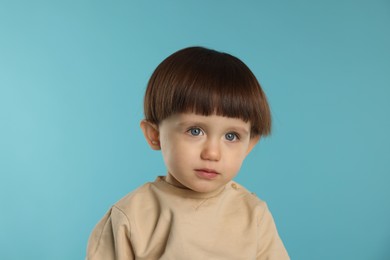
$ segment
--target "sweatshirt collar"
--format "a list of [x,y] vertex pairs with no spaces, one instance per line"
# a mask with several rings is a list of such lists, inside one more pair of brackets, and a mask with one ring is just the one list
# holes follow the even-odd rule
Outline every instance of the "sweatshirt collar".
[[218,189],[210,192],[197,192],[192,190],[179,187],[173,185],[165,181],[165,176],[158,176],[155,182],[155,185],[159,188],[174,195],[176,195],[185,198],[202,199],[206,199],[210,198],[215,197],[220,194],[224,190],[226,185],[225,185]]

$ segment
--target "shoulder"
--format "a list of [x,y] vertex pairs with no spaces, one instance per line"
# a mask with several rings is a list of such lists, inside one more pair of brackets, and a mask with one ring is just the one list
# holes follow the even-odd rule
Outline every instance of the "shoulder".
[[234,181],[232,181],[228,183],[226,187],[226,191],[233,194],[237,197],[252,203],[259,204],[264,204],[265,202],[261,199],[253,192],[250,191],[242,185]]
[[146,204],[148,200],[150,200],[154,197],[153,194],[152,183],[148,182],[139,187],[133,191],[132,191],[123,197],[118,201],[114,204],[113,208],[115,208],[121,211],[125,214],[130,211],[133,207],[137,207],[141,205],[145,205],[145,202]]
[[263,212],[267,207],[267,205],[265,201],[256,196],[256,194],[250,191],[240,184],[234,181],[232,181],[227,184],[226,188],[226,192],[230,197],[231,195],[232,199],[244,206],[256,211]]
[[146,183],[135,190],[129,193],[112,205],[108,211],[101,220],[100,224],[102,228],[108,227],[113,225],[113,222],[129,225],[131,221],[130,219],[131,213],[135,211],[136,208],[141,208],[147,204],[148,197],[151,197],[151,191],[150,187],[152,183]]

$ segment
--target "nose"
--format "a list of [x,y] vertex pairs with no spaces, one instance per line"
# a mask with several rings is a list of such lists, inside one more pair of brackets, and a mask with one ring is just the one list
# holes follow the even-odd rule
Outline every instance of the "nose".
[[221,152],[220,147],[218,142],[210,140],[209,140],[207,141],[206,141],[202,149],[201,156],[202,159],[205,160],[216,161],[220,160],[221,156]]

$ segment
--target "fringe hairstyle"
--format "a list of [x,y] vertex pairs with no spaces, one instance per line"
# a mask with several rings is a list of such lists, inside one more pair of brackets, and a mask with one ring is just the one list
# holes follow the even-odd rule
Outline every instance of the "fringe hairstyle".
[[234,118],[238,118],[251,123],[251,136],[265,136],[271,133],[271,120],[270,109],[265,95],[257,79],[248,67],[239,59],[229,54],[200,47],[190,47],[175,52],[159,64],[153,73],[148,83],[144,99],[144,109],[145,119],[157,125],[172,114],[190,112],[206,116],[214,114]]

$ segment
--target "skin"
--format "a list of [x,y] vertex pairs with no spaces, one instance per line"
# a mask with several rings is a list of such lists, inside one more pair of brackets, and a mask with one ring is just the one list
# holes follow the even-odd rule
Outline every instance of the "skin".
[[205,116],[192,113],[182,113],[172,115],[164,120],[157,126],[145,120],[141,121],[141,127],[147,141],[153,150],[157,150],[161,149],[164,161],[168,171],[166,181],[178,187],[184,188],[203,193],[212,192],[220,189],[237,175],[244,160],[249,153],[259,140],[259,136],[255,137],[251,137],[250,132],[251,127],[250,122],[245,122],[241,119],[225,117],[217,115]]

